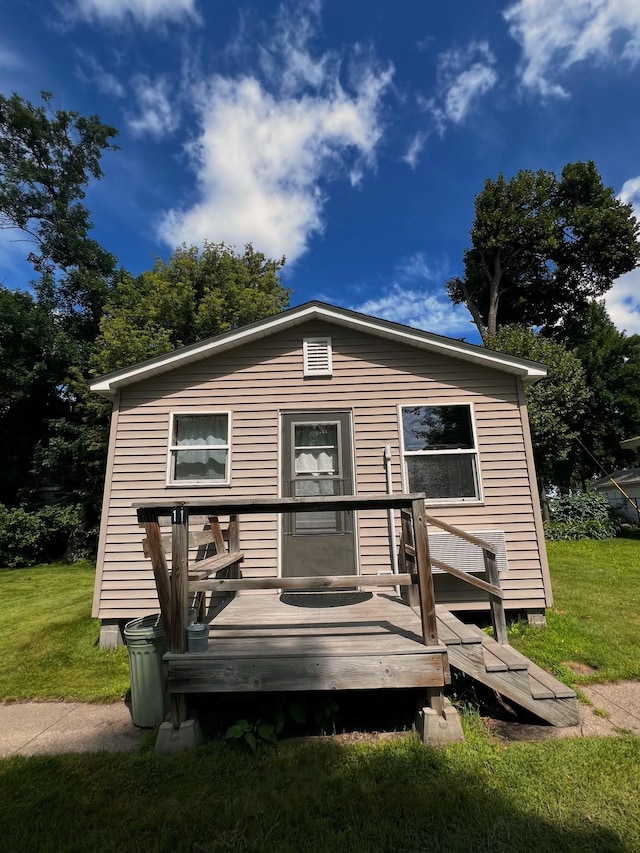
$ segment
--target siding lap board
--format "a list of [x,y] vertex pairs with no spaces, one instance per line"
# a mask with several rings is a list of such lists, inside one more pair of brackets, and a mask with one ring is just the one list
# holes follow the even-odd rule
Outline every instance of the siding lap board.
[[[121,618],[157,611],[151,568],[142,551],[143,530],[138,526],[131,502],[172,498],[177,501],[238,496],[276,497],[279,493],[279,422],[281,410],[346,409],[353,411],[356,489],[361,493],[386,491],[383,446],[391,443],[393,490],[403,491],[397,404],[473,402],[484,499],[484,506],[431,506],[429,513],[471,531],[492,529],[504,531],[510,582],[504,586],[506,607],[544,606],[545,602],[519,404],[518,379],[511,375],[322,322],[312,322],[121,389],[108,468],[94,616]],[[211,409],[232,411],[231,485],[222,487],[166,487],[166,470],[170,412]],[[246,553],[243,575],[277,575],[278,527],[276,515],[241,518],[241,549]],[[365,573],[390,570],[389,551],[384,514],[359,512],[360,570]],[[302,345],[303,337],[332,337],[333,378],[303,378]],[[481,606],[486,599],[450,578],[439,600],[457,605]]]

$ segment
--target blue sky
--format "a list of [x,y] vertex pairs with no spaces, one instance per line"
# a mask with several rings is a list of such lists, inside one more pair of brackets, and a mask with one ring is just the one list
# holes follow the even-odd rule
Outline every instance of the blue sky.
[[[636,0],[466,0],[441,3],[410,0],[308,0],[304,3],[228,0],[4,0],[0,42],[0,85],[5,94],[15,91],[34,102],[43,88],[54,92],[56,107],[96,114],[119,129],[120,152],[104,155],[104,179],[86,195],[97,237],[134,274],[150,267],[155,256],[168,257],[175,245],[225,241],[241,249],[247,241],[271,257],[288,256],[284,282],[293,289],[292,305],[316,298],[444,334],[479,340],[466,309],[450,305],[443,282],[460,271],[473,215],[473,202],[485,179],[527,168],[559,171],[566,162],[594,159],[607,185],[640,208],[640,3]],[[640,271],[619,279],[606,300],[618,328],[640,333]],[[22,260],[26,247],[7,231],[0,233],[0,279],[6,287],[27,287],[31,273]]]

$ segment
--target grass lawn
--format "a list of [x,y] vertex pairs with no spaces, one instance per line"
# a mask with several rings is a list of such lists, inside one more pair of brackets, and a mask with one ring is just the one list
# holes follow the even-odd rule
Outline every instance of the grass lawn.
[[629,853],[640,850],[640,739],[629,737],[505,745],[493,744],[472,720],[467,742],[441,750],[426,749],[411,734],[392,742],[342,744],[333,742],[284,743],[259,750],[257,756],[219,741],[170,759],[147,754],[15,758],[0,762],[0,836],[5,851],[139,851],[269,853],[413,851],[475,852]]
[[[547,545],[554,593],[554,607],[547,612],[547,628],[541,629],[518,623],[510,629],[511,643],[524,654],[568,683],[574,685],[591,681],[598,682],[640,678],[640,539],[620,539],[600,541],[551,542]],[[567,664],[581,664],[594,671],[580,674]]]
[[[287,742],[260,748],[255,756],[240,745],[215,740],[193,752],[174,757],[155,756],[150,735],[136,755],[91,754],[0,759],[0,836],[2,848],[13,853],[59,851],[133,851],[183,853],[287,853],[438,852],[540,853],[640,853],[640,738],[629,736],[508,744],[493,741],[473,714],[463,718],[468,742],[439,750],[424,748],[412,734],[393,740]],[[0,571],[0,698],[116,699],[129,686],[125,649],[108,652],[97,649],[98,625],[89,616],[93,568],[84,564]],[[637,558],[640,542],[551,543],[549,548],[557,604],[546,629],[513,628],[517,647],[569,680],[582,680],[562,665],[570,660],[593,666],[598,680],[640,676]]]
[[56,564],[23,569],[0,569],[0,701],[28,700],[115,701],[123,697],[129,686],[129,675],[126,649],[102,650],[98,648],[99,623],[90,616],[95,567],[86,561],[71,565]]

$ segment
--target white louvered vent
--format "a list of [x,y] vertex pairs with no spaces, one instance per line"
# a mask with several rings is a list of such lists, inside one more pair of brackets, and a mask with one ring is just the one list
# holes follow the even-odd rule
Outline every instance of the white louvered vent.
[[[429,533],[429,548],[432,556],[455,567],[470,572],[481,572],[485,571],[482,549],[454,535],[447,533]],[[496,560],[499,571],[502,572],[508,570],[505,536],[504,531],[478,531],[470,531],[477,537],[486,541],[497,549]],[[431,571],[438,573],[443,571],[434,567]]]
[[303,340],[304,376],[332,376],[332,355],[331,338],[307,338]]

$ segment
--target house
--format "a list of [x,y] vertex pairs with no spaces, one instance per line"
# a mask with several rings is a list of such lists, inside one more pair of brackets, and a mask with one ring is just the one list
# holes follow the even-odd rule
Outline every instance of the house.
[[[636,525],[640,524],[640,512],[638,505],[640,498],[640,468],[633,468],[614,471],[610,476],[603,477],[593,484],[598,493],[607,498],[610,506],[614,509],[617,516],[627,523]],[[630,449],[629,443],[638,439],[631,439],[620,443]]]
[[[162,500],[201,502],[226,497],[285,497],[426,492],[428,513],[482,537],[496,545],[505,609],[539,616],[552,602],[525,401],[525,386],[546,375],[541,365],[448,338],[314,301],[236,330],[197,343],[97,379],[91,389],[114,401],[98,554],[93,614],[103,621],[103,640],[120,621],[158,611],[158,602],[152,569],[144,554],[134,503]],[[389,540],[385,513],[365,511],[256,515],[242,529],[243,577],[288,577],[331,574],[373,574],[390,571]],[[455,612],[488,608],[486,595],[451,576],[435,573],[436,600]],[[428,534],[432,553],[472,571],[483,571],[482,563],[455,537],[435,529]]]

